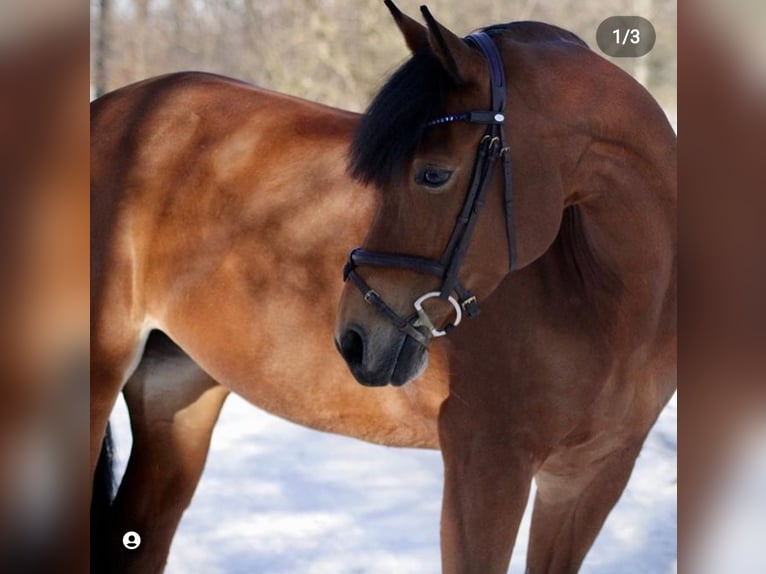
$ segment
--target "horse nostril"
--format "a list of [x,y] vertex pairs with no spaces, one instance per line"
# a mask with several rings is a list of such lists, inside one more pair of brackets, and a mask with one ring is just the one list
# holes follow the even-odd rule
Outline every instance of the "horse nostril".
[[364,351],[364,341],[360,333],[353,329],[349,329],[343,335],[340,342],[340,349],[341,354],[350,366],[359,366],[362,364]]

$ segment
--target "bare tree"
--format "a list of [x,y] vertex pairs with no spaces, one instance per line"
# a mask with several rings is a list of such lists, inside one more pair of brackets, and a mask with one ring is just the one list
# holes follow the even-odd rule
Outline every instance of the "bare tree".
[[[103,36],[105,44],[94,44],[97,86],[111,89],[146,77],[179,70],[205,70],[235,77],[261,86],[348,109],[362,110],[386,76],[409,55],[386,9],[378,1],[331,0],[91,0],[103,6],[94,22],[99,39]],[[456,0],[428,0],[433,13],[448,26],[462,34],[489,24],[526,19],[545,21],[562,26],[578,34],[595,49],[595,30],[606,15],[642,15],[652,20],[657,31],[657,44],[651,53],[640,60],[620,59],[612,60],[646,84],[667,106],[675,106],[675,0],[612,0],[609,13],[605,14],[601,0],[473,0],[467,3]],[[417,17],[420,0],[399,0],[400,8]]]
[[102,95],[106,92],[109,85],[108,65],[110,60],[109,53],[111,36],[110,32],[111,28],[110,24],[111,18],[111,0],[98,0],[98,22],[97,45],[93,56],[94,66],[94,75],[93,82],[96,96]]
[[150,5],[150,0],[134,0],[136,10],[135,33],[135,72],[140,79],[147,76],[147,70],[146,45],[148,37],[148,28]]

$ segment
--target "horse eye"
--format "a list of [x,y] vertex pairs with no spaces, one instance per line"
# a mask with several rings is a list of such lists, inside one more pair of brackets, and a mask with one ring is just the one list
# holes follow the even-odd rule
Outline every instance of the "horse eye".
[[451,177],[453,171],[432,167],[425,167],[415,175],[415,180],[418,185],[422,185],[434,188],[440,187],[447,183]]

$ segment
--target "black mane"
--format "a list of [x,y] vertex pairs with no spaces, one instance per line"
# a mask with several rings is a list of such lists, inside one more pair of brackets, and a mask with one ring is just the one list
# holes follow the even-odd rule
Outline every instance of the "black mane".
[[[391,76],[369,106],[356,132],[350,148],[349,171],[352,177],[365,184],[373,183],[381,189],[391,184],[394,177],[402,172],[413,156],[425,132],[427,122],[443,114],[446,94],[457,87],[436,58],[428,49],[417,53]],[[518,42],[568,42],[588,47],[581,39],[572,33],[558,27],[537,22],[514,22],[490,26],[481,30],[492,36],[505,33]]]
[[444,97],[454,84],[437,59],[428,49],[417,53],[393,74],[370,104],[356,132],[351,145],[349,171],[354,178],[365,184],[372,182],[381,189],[391,183],[392,178],[403,170],[414,154],[425,131],[427,122],[443,113]]

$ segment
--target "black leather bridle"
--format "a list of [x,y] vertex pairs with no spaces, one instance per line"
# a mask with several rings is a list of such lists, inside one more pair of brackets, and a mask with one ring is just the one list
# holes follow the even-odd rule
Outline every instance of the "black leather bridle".
[[[464,39],[483,53],[489,64],[491,88],[491,109],[446,115],[430,121],[427,126],[435,126],[460,121],[487,125],[486,131],[479,143],[470,184],[451,236],[439,261],[418,256],[372,251],[361,248],[352,249],[343,272],[344,281],[351,280],[362,293],[365,301],[376,308],[398,329],[426,347],[432,338],[445,335],[461,322],[463,312],[471,318],[479,314],[479,307],[475,296],[461,284],[458,276],[493,174],[494,163],[503,158],[504,198],[510,271],[515,269],[515,240],[513,223],[511,167],[509,152],[503,133],[506,94],[504,68],[498,49],[486,32],[476,32]],[[383,298],[362,279],[355,268],[364,267],[400,268],[438,277],[442,282],[440,290],[424,293],[414,303],[415,313],[408,317],[402,317],[387,304]],[[455,320],[441,331],[436,328],[422,307],[423,301],[435,297],[449,301],[455,310]],[[424,334],[418,327],[427,327],[429,334]]]

